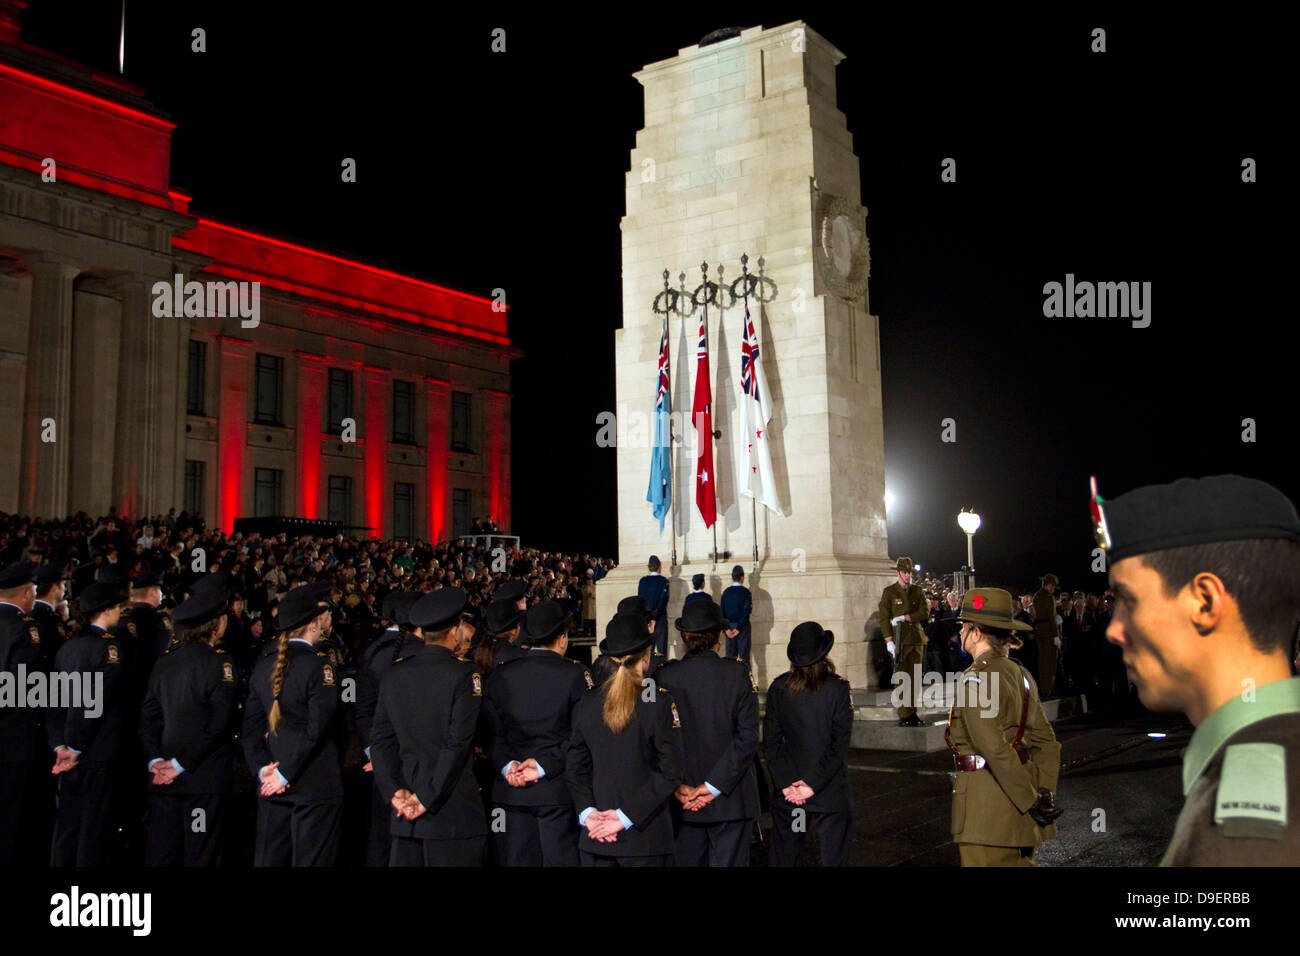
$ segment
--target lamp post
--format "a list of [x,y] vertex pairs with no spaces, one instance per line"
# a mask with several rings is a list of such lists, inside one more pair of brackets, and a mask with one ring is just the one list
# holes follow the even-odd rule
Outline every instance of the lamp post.
[[958,524],[963,532],[967,535],[968,543],[968,559],[967,564],[970,569],[969,582],[969,587],[974,588],[973,541],[974,535],[981,525],[981,518],[976,512],[963,510],[957,517]]

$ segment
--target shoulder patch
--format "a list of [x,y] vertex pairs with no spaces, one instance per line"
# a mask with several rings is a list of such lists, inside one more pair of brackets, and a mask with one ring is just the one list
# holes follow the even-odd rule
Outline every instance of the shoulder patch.
[[221,661],[222,673],[222,682],[234,682],[235,679],[233,666],[232,662],[228,660]]
[[120,659],[118,646],[114,642],[109,642],[106,647],[106,663],[117,665]]
[[482,680],[481,675],[477,672],[473,672],[471,676],[473,688],[473,696],[480,697],[482,696]]
[[127,628],[129,632],[133,638],[137,636],[137,629],[134,621],[128,620],[127,623]]
[[28,628],[29,636],[32,644],[37,645],[41,645],[40,636],[38,628],[34,626]]
[[324,686],[334,686],[335,682],[334,668],[329,664],[322,665],[323,682]]
[[1223,835],[1230,838],[1281,839],[1285,835],[1288,817],[1286,750],[1282,744],[1263,742],[1229,745],[1225,750],[1215,802],[1214,823],[1223,827]]
[[670,701],[670,706],[672,717],[672,728],[680,728],[681,724],[678,712],[674,701]]
[[585,680],[587,687],[589,690],[594,688],[594,682],[589,670],[584,668],[583,676]]

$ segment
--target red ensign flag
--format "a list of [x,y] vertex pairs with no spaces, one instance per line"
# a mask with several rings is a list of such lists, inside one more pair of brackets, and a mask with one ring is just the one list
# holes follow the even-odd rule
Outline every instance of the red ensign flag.
[[716,519],[715,477],[713,473],[713,432],[711,414],[711,392],[707,337],[707,309],[702,311],[697,358],[697,368],[692,415],[693,424],[697,432],[696,497],[697,506],[706,527],[711,527]]

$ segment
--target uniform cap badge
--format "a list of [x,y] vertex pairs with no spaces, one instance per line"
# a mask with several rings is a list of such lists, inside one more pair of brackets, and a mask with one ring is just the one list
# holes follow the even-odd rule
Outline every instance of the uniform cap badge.
[[482,694],[482,688],[481,677],[479,673],[476,672],[472,674],[473,695],[479,698]]

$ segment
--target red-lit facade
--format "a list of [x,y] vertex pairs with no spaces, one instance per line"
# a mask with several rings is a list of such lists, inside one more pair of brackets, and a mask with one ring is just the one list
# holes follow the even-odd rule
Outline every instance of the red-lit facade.
[[[210,522],[229,530],[235,517],[265,513],[336,519],[386,537],[397,533],[443,541],[472,516],[492,514],[503,527],[510,527],[510,361],[519,355],[507,338],[506,317],[489,300],[190,212],[191,197],[169,183],[172,123],[149,105],[139,88],[26,46],[0,26],[0,416],[22,423],[22,441],[0,443],[0,510],[40,515],[105,512],[110,505],[132,514],[198,507]],[[258,324],[237,315],[159,315],[160,282],[174,288],[177,273],[184,282],[258,284]]]

